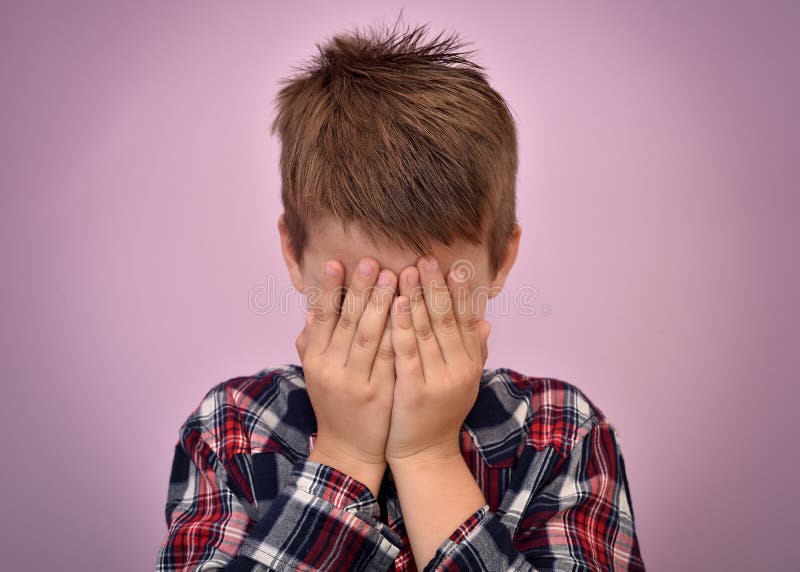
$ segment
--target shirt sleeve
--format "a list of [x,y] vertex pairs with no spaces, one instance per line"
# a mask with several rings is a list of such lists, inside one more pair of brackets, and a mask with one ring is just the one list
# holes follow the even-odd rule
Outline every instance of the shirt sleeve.
[[424,568],[423,572],[442,571],[495,571],[500,570],[533,571],[569,570],[573,571],[644,570],[637,537],[624,462],[613,425],[603,421],[597,423],[579,440],[566,457],[561,457],[552,450],[540,457],[546,461],[524,474],[534,481],[533,475],[546,473],[551,476],[540,485],[532,482],[522,482],[519,493],[524,497],[526,489],[531,497],[524,503],[518,503],[524,508],[515,537],[499,516],[484,505],[467,518],[438,548],[433,558]]
[[200,430],[194,428],[185,430],[175,448],[165,513],[168,532],[159,550],[156,571],[200,571],[223,570],[232,571],[337,570],[387,570],[403,546],[400,536],[380,521],[378,503],[367,486],[333,467],[304,459],[297,462],[292,469],[290,482],[280,491],[261,518],[255,521],[250,517],[252,510],[230,485],[227,471],[210,445],[202,439]]

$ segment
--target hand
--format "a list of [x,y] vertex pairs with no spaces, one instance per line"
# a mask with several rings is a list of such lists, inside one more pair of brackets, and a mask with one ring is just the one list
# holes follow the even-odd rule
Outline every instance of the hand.
[[410,267],[401,272],[400,293],[394,302],[390,319],[397,377],[388,439],[385,454],[389,465],[408,462],[445,460],[461,456],[459,438],[461,425],[476,401],[483,368],[488,354],[487,343],[490,327],[487,321],[478,319],[474,300],[467,281],[459,281],[456,272],[448,272],[447,285],[434,258],[429,267],[422,258],[415,267]]
[[310,302],[305,328],[297,338],[296,346],[302,363],[308,394],[317,419],[317,440],[308,458],[333,466],[365,484],[376,494],[386,467],[384,452],[389,427],[395,380],[395,370],[390,332],[387,319],[395,292],[397,276],[388,269],[380,270],[377,261],[365,256],[354,271],[349,289],[340,305],[344,271],[338,261],[328,261],[323,279],[321,295],[317,301]]

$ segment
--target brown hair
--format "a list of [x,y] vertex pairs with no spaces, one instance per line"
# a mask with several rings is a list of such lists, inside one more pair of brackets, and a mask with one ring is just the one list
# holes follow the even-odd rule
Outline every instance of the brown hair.
[[504,98],[489,85],[482,67],[464,57],[471,52],[458,51],[465,45],[456,34],[424,42],[425,24],[408,31],[365,34],[357,30],[336,35],[324,45],[317,44],[319,54],[298,68],[295,76],[286,78],[275,100],[277,113],[270,130],[278,133],[282,144],[280,162],[284,218],[294,254],[301,261],[309,224],[316,215],[334,215],[347,230],[347,222],[356,222],[372,240],[380,236],[425,256],[434,240],[448,246],[460,239],[477,245],[486,240],[492,277],[496,274],[515,224],[517,156],[516,128]]

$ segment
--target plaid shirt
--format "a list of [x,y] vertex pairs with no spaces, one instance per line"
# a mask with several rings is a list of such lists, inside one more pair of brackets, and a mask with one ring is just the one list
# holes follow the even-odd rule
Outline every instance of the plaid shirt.
[[[172,463],[165,513],[168,531],[157,556],[157,570],[218,570],[241,571],[296,570],[413,571],[418,570],[406,532],[391,469],[387,469],[377,499],[364,484],[328,465],[306,460],[315,440],[316,420],[307,392],[301,366],[287,364],[222,382],[210,389],[180,429]],[[461,451],[487,502],[444,539],[423,571],[577,570],[644,570],[636,534],[629,488],[616,430],[593,403],[572,384],[555,379],[530,377],[506,368],[483,371],[477,400],[460,429]]]

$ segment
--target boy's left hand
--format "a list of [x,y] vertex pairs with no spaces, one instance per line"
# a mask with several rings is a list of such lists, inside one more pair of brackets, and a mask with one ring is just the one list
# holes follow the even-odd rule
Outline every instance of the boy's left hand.
[[[487,341],[490,329],[488,322],[477,317],[477,304],[467,281],[458,281],[459,268],[449,271],[446,281],[434,258],[424,257],[401,273],[398,294],[394,301],[390,317],[395,364],[397,375],[390,426],[385,453],[387,464],[453,459],[461,456],[459,438],[461,425],[476,401],[484,365],[488,354]],[[434,261],[432,265],[426,265],[426,260]]]

